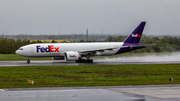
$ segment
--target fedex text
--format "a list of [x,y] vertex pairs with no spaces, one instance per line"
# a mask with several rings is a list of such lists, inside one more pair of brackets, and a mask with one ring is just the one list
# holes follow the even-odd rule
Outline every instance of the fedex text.
[[74,57],[74,58],[78,56],[74,55],[70,55],[70,57]]
[[132,34],[132,37],[141,37],[141,35],[137,34],[133,35],[135,34]]
[[36,46],[37,52],[43,52],[41,53],[46,52],[59,52],[59,47],[55,47],[52,45],[48,45],[48,47],[46,47]]

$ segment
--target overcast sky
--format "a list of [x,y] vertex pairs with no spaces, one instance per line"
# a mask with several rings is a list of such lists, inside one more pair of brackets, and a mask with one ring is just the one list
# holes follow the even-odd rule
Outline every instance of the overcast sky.
[[58,35],[60,29],[60,34],[85,34],[88,27],[89,33],[93,33],[102,34],[102,29],[104,34],[109,34],[107,35],[116,34],[122,34],[127,35],[131,33],[138,24],[142,21],[147,21],[146,26],[143,34],[150,35],[180,35],[180,0],[0,0],[0,34],[5,33],[9,35],[26,34],[31,34],[35,35],[44,34],[49,34]]

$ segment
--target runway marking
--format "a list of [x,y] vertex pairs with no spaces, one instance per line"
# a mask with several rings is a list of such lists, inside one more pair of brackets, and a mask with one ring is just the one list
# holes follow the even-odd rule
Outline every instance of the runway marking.
[[4,91],[6,90],[0,89],[0,91]]

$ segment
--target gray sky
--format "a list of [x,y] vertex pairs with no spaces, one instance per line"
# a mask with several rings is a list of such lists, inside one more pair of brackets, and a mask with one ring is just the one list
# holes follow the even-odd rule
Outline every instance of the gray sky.
[[146,21],[147,23],[143,34],[150,35],[180,35],[180,0],[0,0],[0,34],[5,33],[5,32],[10,35],[21,34],[31,34],[35,35],[42,34],[54,34],[58,35],[60,29],[60,34],[86,34],[86,28],[88,27],[90,33],[97,33],[101,34],[103,29],[103,33],[108,35],[115,34],[130,34],[138,24],[142,21]]

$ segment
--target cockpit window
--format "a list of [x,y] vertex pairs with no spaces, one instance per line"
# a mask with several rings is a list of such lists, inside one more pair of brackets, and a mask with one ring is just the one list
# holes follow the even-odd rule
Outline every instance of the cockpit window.
[[19,50],[23,50],[23,48],[19,48]]

